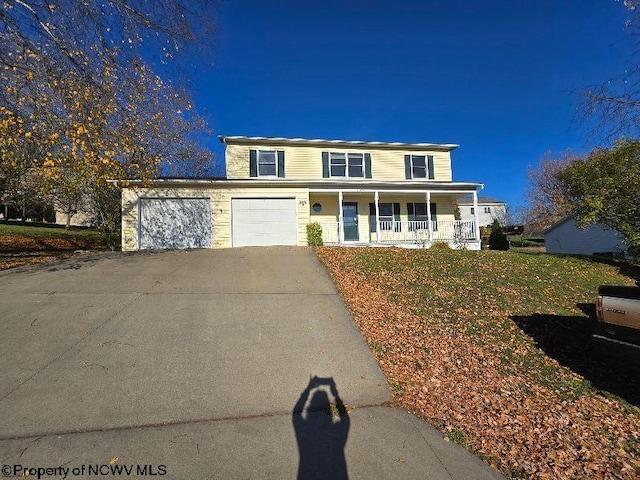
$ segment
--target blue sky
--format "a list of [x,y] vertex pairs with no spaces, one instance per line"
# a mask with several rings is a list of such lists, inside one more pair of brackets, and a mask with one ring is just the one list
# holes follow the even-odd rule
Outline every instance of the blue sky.
[[[486,184],[482,194],[502,199],[514,207],[523,203],[527,170],[548,152],[559,155],[567,149],[583,153],[595,144],[586,137],[587,129],[575,116],[575,89],[602,82],[625,69],[632,49],[624,24],[628,12],[615,0],[578,0],[388,1],[339,1],[229,0],[221,5],[218,46],[214,54],[214,67],[200,75],[196,83],[196,107],[209,118],[216,135],[270,136],[381,141],[455,143],[461,146],[451,154],[455,181],[474,181]],[[224,172],[222,145],[215,141],[218,174]]]

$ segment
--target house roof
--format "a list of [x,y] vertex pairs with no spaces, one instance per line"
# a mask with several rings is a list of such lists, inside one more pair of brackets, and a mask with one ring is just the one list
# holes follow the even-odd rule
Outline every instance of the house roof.
[[542,232],[543,236],[544,235],[560,226],[561,225],[570,220],[575,220],[574,216],[572,215],[567,215],[558,221],[548,227],[544,230]]
[[[506,204],[503,201],[495,199],[491,197],[478,197],[477,203],[480,204]],[[459,205],[473,205],[473,199],[468,197],[464,197],[466,198],[461,198],[458,202]]]
[[222,135],[218,137],[222,143],[229,144],[246,144],[283,145],[293,145],[340,147],[352,148],[355,147],[372,147],[388,149],[419,150],[428,150],[451,151],[460,146],[455,144],[419,143],[388,142],[337,140],[293,138],[267,137],[227,136]]
[[435,192],[468,194],[482,189],[484,184],[471,182],[411,181],[383,181],[367,179],[346,181],[325,179],[302,180],[294,179],[263,179],[253,178],[249,179],[243,178],[233,179],[217,178],[160,178],[152,180],[112,180],[112,182],[123,188],[130,186],[135,187],[166,187],[205,186],[237,186],[263,188],[271,187],[276,188],[299,187],[308,188],[313,192],[335,192],[340,190],[347,192],[400,191],[419,193],[427,191]]

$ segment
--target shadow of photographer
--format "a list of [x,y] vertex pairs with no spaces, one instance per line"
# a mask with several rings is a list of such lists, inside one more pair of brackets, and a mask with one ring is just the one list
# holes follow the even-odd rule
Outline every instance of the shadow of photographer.
[[[348,479],[346,460],[344,451],[350,426],[350,419],[332,377],[314,377],[310,378],[309,383],[303,391],[294,407],[292,414],[292,419],[299,451],[299,459],[298,480],[323,479]],[[335,401],[329,400],[331,395]],[[328,387],[328,392],[322,387]]]

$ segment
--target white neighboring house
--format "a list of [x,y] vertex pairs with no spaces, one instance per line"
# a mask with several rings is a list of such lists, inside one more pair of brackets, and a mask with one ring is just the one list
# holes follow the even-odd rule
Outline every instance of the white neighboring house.
[[[505,222],[506,216],[506,203],[489,197],[478,197],[477,202],[478,214],[478,222],[479,226],[490,226],[496,217],[501,224],[501,226]],[[458,204],[462,221],[473,219],[475,214],[473,200],[473,198],[465,197],[458,200]]]
[[626,247],[624,244],[622,235],[617,232],[606,227],[601,224],[594,224],[583,229],[579,227],[573,216],[567,216],[544,231],[545,245],[547,253],[563,254],[574,254],[591,255],[595,253],[612,253],[626,254]]

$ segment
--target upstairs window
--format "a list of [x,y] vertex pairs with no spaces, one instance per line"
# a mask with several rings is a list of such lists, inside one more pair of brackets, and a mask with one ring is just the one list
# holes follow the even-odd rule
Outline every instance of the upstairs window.
[[484,207],[484,213],[486,214],[490,214],[491,212],[491,208],[489,207]]
[[411,164],[412,178],[427,178],[426,156],[412,155],[411,158]]
[[355,153],[348,153],[348,177],[364,177],[364,158],[363,154]]
[[323,178],[333,177],[356,178],[371,178],[371,155],[367,153],[322,152],[323,168]]
[[279,177],[283,178],[285,175],[285,152],[280,150],[250,150],[250,160],[249,177]]
[[258,153],[258,176],[276,176],[277,172],[276,151],[267,151],[259,150]]
[[470,210],[470,212],[472,215],[475,214],[475,210],[474,207],[471,207]]
[[364,154],[352,153],[347,154],[343,153],[332,153],[330,155],[330,175],[333,177],[364,177]]
[[344,153],[330,153],[330,175],[333,177],[346,177],[346,158]]
[[433,156],[429,155],[405,155],[405,179],[427,179],[434,180],[434,167]]

